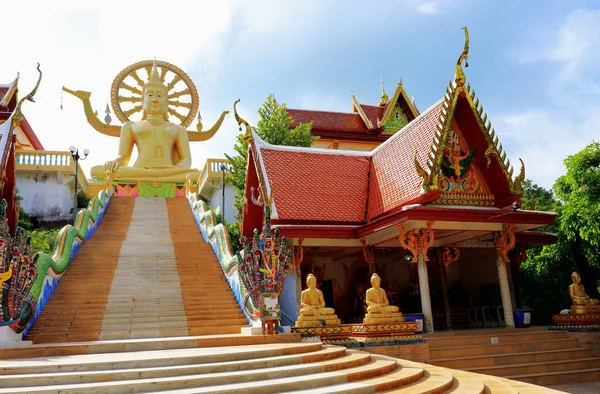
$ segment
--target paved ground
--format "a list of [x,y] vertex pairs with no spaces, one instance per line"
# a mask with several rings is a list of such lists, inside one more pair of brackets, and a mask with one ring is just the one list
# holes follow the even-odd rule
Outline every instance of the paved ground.
[[553,386],[547,386],[549,388],[561,391],[568,393],[577,394],[596,394],[600,393],[600,381],[593,381],[595,382],[590,382],[574,384],[557,385]]

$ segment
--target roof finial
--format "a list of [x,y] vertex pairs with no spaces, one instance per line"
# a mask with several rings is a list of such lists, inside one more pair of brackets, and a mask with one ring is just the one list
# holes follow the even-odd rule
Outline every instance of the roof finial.
[[462,69],[462,62],[465,61],[465,67],[468,67],[468,63],[467,61],[468,57],[469,45],[469,39],[468,30],[466,26],[461,27],[465,32],[465,44],[464,49],[459,58],[457,62],[455,74],[454,79],[457,86],[463,86],[466,81],[466,76]]
[[378,104],[380,106],[384,106],[389,103],[389,98],[385,91],[384,86],[384,81],[382,76],[381,78],[381,95],[380,100]]

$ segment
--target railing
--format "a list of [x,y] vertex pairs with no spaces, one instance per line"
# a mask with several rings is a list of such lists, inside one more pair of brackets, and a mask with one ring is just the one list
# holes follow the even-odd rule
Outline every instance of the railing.
[[[51,171],[58,171],[73,175],[75,175],[75,167],[70,152],[52,151],[15,151],[16,169],[18,171],[33,170],[42,171],[46,170]],[[88,181],[78,162],[77,167],[77,177],[80,188],[86,193],[88,192]]]
[[227,159],[207,159],[204,167],[198,180],[198,189],[200,192],[208,181],[219,181],[222,179],[223,173],[220,166],[225,165],[225,177],[229,176],[231,173],[231,165],[229,164]]

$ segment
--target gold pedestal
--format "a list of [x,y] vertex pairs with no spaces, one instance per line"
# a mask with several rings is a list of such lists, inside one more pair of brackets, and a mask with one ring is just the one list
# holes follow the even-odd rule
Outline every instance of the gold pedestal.
[[341,325],[340,321],[336,314],[330,315],[308,316],[300,315],[294,327],[314,327],[326,325]]
[[572,305],[570,309],[572,315],[573,314],[600,314],[600,305]]
[[401,312],[395,313],[368,313],[363,320],[363,324],[382,324],[397,323],[404,322],[404,318]]

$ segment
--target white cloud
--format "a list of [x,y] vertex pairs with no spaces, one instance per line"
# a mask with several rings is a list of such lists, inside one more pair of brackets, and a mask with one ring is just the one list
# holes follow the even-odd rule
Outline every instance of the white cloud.
[[516,157],[524,157],[528,171],[527,177],[549,189],[557,177],[565,173],[563,161],[566,157],[579,151],[594,140],[600,137],[600,51],[600,11],[592,10],[577,10],[566,16],[563,24],[555,28],[542,44],[524,43],[519,60],[526,63],[533,63],[537,66],[545,63],[555,67],[555,76],[547,83],[548,106],[533,105],[521,111],[494,116],[496,129],[501,131],[500,139],[510,146],[511,162],[516,165]]
[[426,14],[437,14],[448,10],[456,8],[462,4],[463,0],[400,0],[400,2],[413,8],[419,12]]
[[[21,97],[31,89],[37,80],[36,63],[40,62],[44,75],[35,103],[24,103],[23,111],[46,149],[65,151],[71,145],[90,149],[93,153],[81,164],[87,174],[91,167],[116,157],[118,140],[98,133],[87,124],[80,101],[67,93],[61,96],[61,86],[92,92],[91,102],[102,118],[109,98],[112,79],[125,67],[140,60],[156,58],[175,64],[197,80],[196,71],[218,79],[222,65],[221,60],[225,51],[241,50],[251,52],[266,40],[286,42],[299,32],[299,41],[312,26],[304,21],[315,20],[316,1],[312,7],[307,4],[284,4],[276,1],[252,2],[238,2],[231,0],[189,2],[176,0],[170,0],[167,8],[164,1],[137,2],[105,0],[88,2],[72,1],[52,2],[42,1],[3,3],[3,16],[2,31],[11,33],[15,40],[3,52],[3,60],[0,64],[0,83],[11,82],[17,72],[21,71],[20,90]],[[207,157],[223,157],[223,152],[232,152],[238,128],[231,113],[215,137],[204,143],[192,143],[193,165],[200,168]],[[217,87],[202,88],[198,85],[201,101],[200,108],[206,129],[213,125],[222,110],[232,110],[229,103],[224,109],[213,103],[215,98],[209,95],[218,93]],[[255,123],[255,111],[243,101],[239,107],[240,115]],[[113,124],[117,121],[113,113]],[[61,100],[64,109],[60,110]]]

